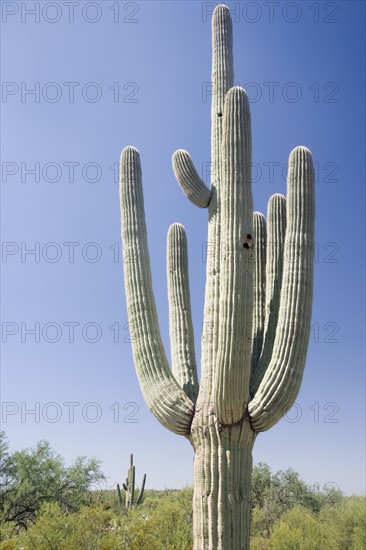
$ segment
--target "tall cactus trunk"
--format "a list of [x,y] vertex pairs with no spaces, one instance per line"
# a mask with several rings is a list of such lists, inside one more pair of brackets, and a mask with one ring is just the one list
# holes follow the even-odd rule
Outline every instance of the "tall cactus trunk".
[[220,433],[213,421],[209,428],[201,433],[195,453],[194,464],[193,528],[194,538],[193,550],[249,550],[250,504],[252,467],[252,451],[255,435],[246,421],[226,429]]
[[251,122],[248,96],[243,88],[233,85],[232,25],[228,7],[220,5],[215,8],[212,21],[213,51],[212,76],[212,175],[211,190],[201,180],[187,150],[177,150],[173,156],[174,173],[185,195],[199,208],[208,208],[208,251],[200,384],[197,375],[188,275],[187,242],[183,225],[175,224],[169,229],[167,243],[167,265],[172,368],[168,364],[160,332],[152,285],[145,219],[140,158],[137,149],[128,146],[121,154],[121,192],[122,236],[125,254],[124,271],[129,323],[136,335],[132,344],[135,367],[146,403],[161,424],[173,432],[189,438],[194,450],[194,550],[249,550],[250,493],[253,445],[257,434],[270,428],[290,409],[299,391],[305,365],[311,318],[314,239],[314,172],[310,150],[300,145],[290,153],[286,198],[278,194],[271,196],[268,205],[267,223],[263,213],[253,212],[251,182]]

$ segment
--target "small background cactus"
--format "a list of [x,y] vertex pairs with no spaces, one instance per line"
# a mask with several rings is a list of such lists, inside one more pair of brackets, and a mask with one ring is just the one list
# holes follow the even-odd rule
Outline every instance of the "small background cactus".
[[130,465],[126,479],[125,483],[121,484],[125,493],[125,502],[123,505],[123,501],[122,492],[119,483],[117,483],[117,488],[118,500],[121,507],[125,506],[128,509],[132,508],[133,506],[141,504],[143,500],[145,484],[146,480],[146,473],[144,474],[141,486],[139,490],[138,496],[136,500],[135,472],[135,467],[133,463],[133,455],[131,452],[130,459]]

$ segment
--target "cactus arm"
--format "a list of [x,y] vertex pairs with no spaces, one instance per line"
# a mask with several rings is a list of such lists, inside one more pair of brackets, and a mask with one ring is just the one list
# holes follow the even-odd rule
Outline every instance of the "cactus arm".
[[177,180],[183,192],[192,203],[201,208],[207,208],[211,199],[211,192],[199,176],[191,158],[188,152],[182,149],[175,152],[172,158],[173,169]]
[[218,352],[215,391],[215,403],[218,417],[223,424],[234,424],[242,418],[248,402],[251,352],[251,333],[247,329],[252,321],[253,293],[253,249],[244,247],[245,242],[253,234],[252,225],[253,211],[250,175],[247,169],[251,162],[251,138],[249,101],[245,90],[239,87],[234,87],[228,91],[225,102],[223,133],[223,159],[221,177],[221,241],[219,302],[220,318],[218,337]]
[[122,500],[122,496],[120,486],[117,482],[117,488],[118,500],[121,507],[123,504]]
[[[253,286],[253,317],[252,326],[248,325],[247,330],[251,330],[252,336],[251,371],[252,373],[258,363],[260,355],[262,350],[265,321],[265,292],[266,272],[265,268],[266,264],[266,221],[264,216],[258,212],[254,212],[253,217],[254,261]],[[250,247],[252,243],[246,242],[247,246]]]
[[169,229],[167,239],[167,270],[171,349],[172,371],[178,383],[192,401],[196,401],[199,389],[194,345],[194,337],[191,313],[191,308],[189,288],[187,242],[184,226],[174,223]]
[[129,323],[134,335],[132,346],[134,361],[142,392],[148,406],[161,424],[177,434],[188,435],[194,412],[194,405],[177,383],[170,370],[161,338],[152,286],[143,199],[140,159],[138,151],[132,147],[127,147],[121,153],[121,187],[122,238],[125,256],[124,271],[126,295]]
[[284,255],[284,245],[286,226],[286,200],[284,196],[280,194],[275,194],[270,199],[268,204],[267,215],[268,230],[267,241],[266,285],[265,296],[265,327],[263,339],[263,345],[260,356],[252,365],[251,387],[250,392],[253,397],[267,369],[271,359],[275,332],[277,327],[283,271]]
[[297,147],[290,154],[287,184],[287,224],[285,242],[285,258],[277,328],[271,361],[253,399],[248,406],[252,426],[255,431],[263,431],[269,429],[283,416],[292,405],[299,391],[305,364],[306,354],[310,331],[312,295],[314,241],[314,170],[310,151],[304,147]]
[[[208,262],[208,272],[214,268],[211,264],[219,261],[219,250],[216,246],[219,242],[219,229],[216,218],[217,206],[216,190],[219,186],[222,127],[222,121],[225,96],[228,90],[233,86],[234,80],[232,45],[232,23],[228,7],[224,5],[217,5],[214,11],[212,21],[212,86],[213,90],[211,106],[211,118],[212,122],[211,135],[211,152],[212,186],[210,191],[199,177],[188,153],[183,150],[178,150],[173,157],[173,165],[176,177],[184,192],[192,202],[202,207],[210,207],[209,215],[212,220],[208,241],[215,251],[216,260]],[[215,324],[214,309],[209,319],[205,318],[205,323]],[[210,287],[206,295],[210,296]]]
[[140,505],[142,503],[144,491],[146,479],[146,474],[144,474],[141,487],[140,490],[139,495],[136,502],[136,505]]

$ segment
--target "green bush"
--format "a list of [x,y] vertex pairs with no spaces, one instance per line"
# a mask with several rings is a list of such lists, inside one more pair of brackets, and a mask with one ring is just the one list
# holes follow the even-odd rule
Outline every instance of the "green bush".
[[322,527],[322,543],[330,550],[360,550],[366,548],[366,516],[365,511],[366,501],[365,497],[348,497],[333,507],[328,506],[323,508],[319,515],[319,521]]
[[27,449],[10,454],[8,448],[8,444],[2,431],[0,439],[0,523],[13,523],[19,528],[27,528],[28,524],[34,520],[42,505],[47,502],[57,502],[66,512],[74,512],[90,502],[90,488],[105,479],[100,469],[100,464],[97,460],[79,456],[70,467],[65,467],[63,458],[54,452],[47,441],[39,441],[34,449]]
[[[126,512],[121,511],[115,512],[107,505],[94,504],[83,507],[77,512],[73,513],[64,512],[58,503],[45,503],[37,514],[35,522],[29,525],[27,530],[17,535],[9,527],[6,536],[0,546],[1,550],[168,550],[192,550],[192,490],[188,488],[180,491],[150,492],[141,506]],[[251,537],[251,550],[362,550],[366,549],[365,512],[365,498],[357,497],[344,498],[335,506],[327,505],[317,514],[302,506],[296,506],[284,513],[281,517],[271,528],[268,537],[266,530]],[[257,508],[253,512],[253,521],[257,522],[256,527],[262,523],[267,526],[264,509]]]
[[297,506],[284,514],[280,521],[273,527],[271,538],[272,550],[318,550],[321,536],[320,526],[313,514],[303,507]]
[[191,521],[192,501],[192,490],[187,488],[179,491],[148,492],[142,505],[130,511],[123,518],[122,542],[128,548],[134,550],[192,550],[192,525]]
[[[270,535],[266,536],[266,531],[253,536],[251,540],[251,550],[364,550],[366,546],[366,516],[365,511],[366,501],[365,497],[343,497],[342,501],[334,505],[327,505],[322,508],[319,514],[313,513],[301,506],[296,506],[283,514],[270,530]],[[263,509],[255,509],[253,515],[254,528],[259,530],[259,526],[267,525]]]
[[115,520],[112,513],[99,506],[82,507],[77,513],[64,513],[58,503],[48,503],[43,505],[34,523],[17,538],[19,547],[25,550],[76,550],[118,550],[122,549]]
[[[62,458],[54,453],[47,442],[39,442],[35,448],[10,454],[6,440],[0,438],[0,518],[2,522],[0,550],[192,550],[192,504],[193,490],[190,486],[182,490],[148,491],[142,504],[127,511],[119,506],[115,491],[89,491],[91,484],[104,478],[97,461],[79,457],[70,468],[66,468]],[[266,463],[254,467],[252,499],[251,550],[366,550],[365,497],[343,497],[340,491],[332,489],[315,492],[302,481],[297,473],[290,469],[272,474]]]

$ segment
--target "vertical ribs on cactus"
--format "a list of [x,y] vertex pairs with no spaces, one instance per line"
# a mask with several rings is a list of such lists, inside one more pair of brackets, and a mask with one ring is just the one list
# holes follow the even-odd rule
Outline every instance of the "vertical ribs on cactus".
[[229,10],[224,4],[215,8],[212,21],[212,83],[211,138],[212,172],[210,190],[202,181],[187,150],[177,150],[173,156],[173,170],[183,193],[198,207],[208,209],[208,242],[212,253],[207,257],[204,318],[202,340],[201,379],[198,383],[188,276],[187,239],[183,225],[174,224],[168,229],[167,262],[171,356],[171,369],[162,343],[152,285],[145,219],[140,154],[133,146],[122,150],[120,168],[120,189],[123,244],[130,260],[124,263],[124,277],[129,323],[134,326],[137,336],[132,343],[134,362],[143,395],[148,406],[161,424],[173,432],[188,437],[194,449],[194,479],[193,520],[194,550],[247,550],[249,545],[250,494],[253,444],[258,433],[270,429],[290,409],[299,391],[304,369],[310,331],[313,277],[314,221],[314,171],[311,153],[305,146],[296,147],[290,154],[287,181],[287,197],[275,193],[269,200],[267,216],[253,210],[251,179],[251,126],[249,101],[245,89],[233,85],[232,25]]

